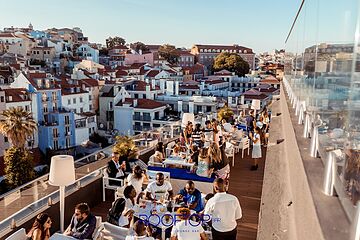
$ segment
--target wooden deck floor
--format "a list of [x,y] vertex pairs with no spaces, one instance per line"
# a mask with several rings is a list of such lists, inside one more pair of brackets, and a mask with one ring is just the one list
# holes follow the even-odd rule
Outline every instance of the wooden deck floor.
[[[264,173],[264,165],[266,152],[266,148],[263,148],[263,157],[259,162],[259,169],[256,171],[249,171],[252,164],[251,151],[250,152],[250,157],[245,154],[244,159],[241,158],[241,154],[237,154],[235,160],[235,166],[231,168],[229,193],[230,193],[238,197],[242,210],[243,216],[241,220],[238,224],[238,232],[237,239],[244,240],[255,240],[257,237],[257,233],[261,198],[263,177]],[[91,210],[95,215],[103,217],[103,221],[106,221],[107,210],[111,207],[111,198],[113,194],[107,196],[108,201],[102,203]]]

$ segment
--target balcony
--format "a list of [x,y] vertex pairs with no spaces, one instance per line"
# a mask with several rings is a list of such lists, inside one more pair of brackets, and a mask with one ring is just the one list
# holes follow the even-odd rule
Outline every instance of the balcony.
[[134,115],[133,118],[133,120],[140,121],[144,121],[151,122],[151,117],[149,116],[142,116]]

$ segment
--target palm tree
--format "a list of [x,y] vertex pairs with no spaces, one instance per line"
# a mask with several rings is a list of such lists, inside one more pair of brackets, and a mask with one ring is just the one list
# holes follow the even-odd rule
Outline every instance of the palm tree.
[[28,137],[32,136],[35,131],[37,127],[36,123],[33,118],[32,113],[27,111],[20,107],[15,108],[11,108],[7,110],[4,110],[2,114],[0,114],[2,118],[0,121],[0,132],[7,136],[12,144],[16,147],[20,148],[24,148],[26,142]]

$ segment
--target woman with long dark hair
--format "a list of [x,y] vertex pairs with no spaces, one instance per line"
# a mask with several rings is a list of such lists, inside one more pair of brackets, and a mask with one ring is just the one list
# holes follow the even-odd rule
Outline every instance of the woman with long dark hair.
[[52,223],[51,219],[47,213],[40,213],[36,218],[31,229],[30,230],[27,235],[28,238],[32,240],[48,240],[50,237],[50,228]]

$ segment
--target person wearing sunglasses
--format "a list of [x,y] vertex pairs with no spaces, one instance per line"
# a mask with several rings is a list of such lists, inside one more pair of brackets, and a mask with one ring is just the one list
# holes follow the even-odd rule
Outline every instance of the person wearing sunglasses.
[[87,203],[81,203],[75,206],[75,212],[72,218],[69,226],[64,233],[64,235],[71,236],[74,238],[79,239],[91,239],[94,231],[96,227],[96,217],[92,214],[90,213],[90,209]]
[[28,233],[27,236],[29,240],[48,240],[50,237],[50,230],[52,222],[52,221],[48,214],[46,213],[40,213],[36,218],[31,229]]

